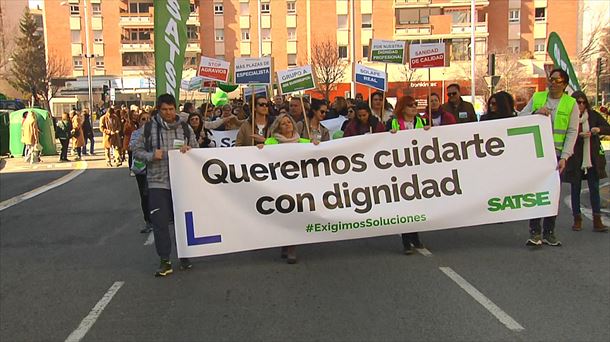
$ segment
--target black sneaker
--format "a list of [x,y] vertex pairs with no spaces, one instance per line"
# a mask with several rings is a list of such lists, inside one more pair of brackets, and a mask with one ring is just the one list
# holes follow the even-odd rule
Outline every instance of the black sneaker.
[[180,261],[180,270],[188,270],[192,269],[193,265],[192,264],[188,258],[181,258]]
[[153,229],[152,224],[150,223],[146,223],[145,227],[140,230],[140,233],[150,233]]
[[406,255],[410,255],[414,254],[414,251],[412,246],[410,245],[412,244],[408,244],[408,245],[404,247],[403,252]]
[[526,241],[526,245],[529,246],[542,246],[543,241],[542,243],[541,235],[539,233],[535,233],[534,232],[530,233],[530,238]]
[[172,264],[171,266],[171,261],[167,260],[161,260],[160,263],[159,269],[156,271],[155,276],[158,277],[164,277],[173,273]]
[[547,234],[545,234],[542,240],[543,242],[544,243],[550,246],[561,246],[562,244],[555,236],[553,232]]

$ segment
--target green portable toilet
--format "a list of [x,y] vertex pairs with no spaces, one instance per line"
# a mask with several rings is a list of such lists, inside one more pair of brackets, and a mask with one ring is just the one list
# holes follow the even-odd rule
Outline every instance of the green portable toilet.
[[23,117],[24,113],[32,111],[36,114],[37,121],[40,131],[40,142],[43,148],[42,155],[56,155],[57,153],[55,141],[55,132],[52,118],[49,112],[45,110],[36,108],[28,108],[15,111],[10,113],[10,151],[13,156],[21,156],[23,151],[23,144],[21,141],[21,137]]
[[7,155],[9,152],[9,132],[10,112],[8,111],[0,110],[0,155]]

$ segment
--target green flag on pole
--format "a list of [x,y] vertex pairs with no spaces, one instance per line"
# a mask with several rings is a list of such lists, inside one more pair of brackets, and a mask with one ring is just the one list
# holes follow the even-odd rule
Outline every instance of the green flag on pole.
[[186,24],[190,11],[190,4],[189,0],[154,0],[154,31],[155,69],[156,93],[157,97],[162,94],[167,93],[172,94],[179,102],[181,80],[187,41],[187,28]]
[[558,34],[554,32],[551,32],[548,39],[547,52],[553,61],[555,68],[560,68],[568,73],[569,77],[569,85],[573,91],[580,91],[581,89],[573,67],[569,59],[569,57],[563,44]]

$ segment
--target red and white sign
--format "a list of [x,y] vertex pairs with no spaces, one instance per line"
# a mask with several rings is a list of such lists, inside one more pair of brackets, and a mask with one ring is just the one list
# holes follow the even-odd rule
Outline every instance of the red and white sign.
[[427,43],[425,44],[411,44],[409,48],[409,65],[411,69],[423,68],[444,67],[446,59],[445,43]]
[[230,63],[225,61],[206,57],[202,56],[198,70],[198,75],[207,79],[212,80],[224,82],[228,82],[228,80],[230,69]]

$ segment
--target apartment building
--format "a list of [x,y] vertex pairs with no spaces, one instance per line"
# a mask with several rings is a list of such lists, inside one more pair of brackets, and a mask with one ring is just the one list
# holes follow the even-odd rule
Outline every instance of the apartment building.
[[[189,39],[185,69],[195,68],[200,54],[230,61],[237,57],[273,56],[275,69],[279,70],[308,63],[312,51],[319,42],[330,41],[336,44],[340,58],[348,62],[363,63],[376,68],[385,67],[368,61],[369,42],[370,38],[404,40],[419,42],[442,41],[451,46],[451,67],[432,69],[431,80],[437,91],[442,91],[444,81],[462,80],[465,87],[469,86],[468,78],[462,71],[467,68],[470,57],[471,15],[471,0],[191,0],[191,13],[187,22]],[[70,61],[73,77],[85,76],[89,59],[95,80],[112,80],[117,88],[136,92],[150,87],[153,71],[153,0],[69,0],[65,1],[45,0],[44,5],[47,46],[50,52]],[[475,52],[481,63],[485,63],[489,51],[512,51],[528,58],[528,74],[533,78],[543,73],[546,56],[546,37],[554,30],[562,37],[570,55],[577,55],[581,40],[581,1],[527,0],[475,0]],[[389,65],[390,96],[399,96],[407,89],[428,86],[427,72],[418,71],[410,75],[413,85],[407,83],[407,73],[402,65]],[[348,91],[352,68],[347,68],[345,75],[335,94],[343,95]],[[89,48],[92,54],[87,58],[85,27],[89,27]],[[544,84],[533,80],[531,86],[537,89]],[[70,85],[80,88],[80,79]],[[365,88],[357,88],[358,92],[366,92]]]
[[0,93],[12,98],[22,98],[30,94],[23,94],[19,91],[13,88],[8,82],[6,78],[11,69],[10,50],[11,52],[15,44],[10,40],[14,33],[19,31],[19,21],[28,6],[27,0],[0,0],[0,86]]

